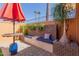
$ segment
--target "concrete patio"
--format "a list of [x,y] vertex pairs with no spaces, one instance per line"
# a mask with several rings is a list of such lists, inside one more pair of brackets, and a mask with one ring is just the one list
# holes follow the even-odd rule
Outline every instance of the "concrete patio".
[[53,45],[51,44],[40,41],[36,40],[37,36],[35,37],[29,38],[25,37],[24,42],[25,42],[32,45],[40,48],[48,52],[53,53]]

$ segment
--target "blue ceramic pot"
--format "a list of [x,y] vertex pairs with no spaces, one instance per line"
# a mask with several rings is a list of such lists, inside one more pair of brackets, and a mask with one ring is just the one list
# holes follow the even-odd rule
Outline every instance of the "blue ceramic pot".
[[17,53],[18,48],[17,43],[12,43],[9,48],[9,51],[11,54],[12,55],[18,54]]

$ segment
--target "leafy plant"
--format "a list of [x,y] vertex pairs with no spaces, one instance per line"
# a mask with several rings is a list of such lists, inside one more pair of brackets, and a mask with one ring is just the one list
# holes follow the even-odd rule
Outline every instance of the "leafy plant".
[[28,29],[25,29],[24,31],[24,35],[28,35],[29,34]]
[[28,26],[29,29],[32,30],[36,30],[36,25],[32,25]]
[[3,55],[1,48],[0,49],[0,56],[4,56]]
[[28,35],[28,27],[25,25],[21,26],[20,29],[21,29],[23,34],[26,35]]
[[39,25],[37,26],[38,30],[43,31],[45,30],[44,25],[40,24],[42,25]]

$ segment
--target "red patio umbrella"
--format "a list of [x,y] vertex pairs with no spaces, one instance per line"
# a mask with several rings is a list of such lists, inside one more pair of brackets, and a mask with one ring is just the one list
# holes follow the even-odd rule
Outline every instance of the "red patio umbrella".
[[[8,3],[4,4],[0,11],[0,18],[6,20],[4,21],[8,20],[6,21],[12,21],[13,23],[13,34],[15,34],[15,21],[19,22],[24,21],[25,21],[25,18],[22,11],[21,7],[19,3]],[[13,36],[13,44],[15,41],[15,36]]]

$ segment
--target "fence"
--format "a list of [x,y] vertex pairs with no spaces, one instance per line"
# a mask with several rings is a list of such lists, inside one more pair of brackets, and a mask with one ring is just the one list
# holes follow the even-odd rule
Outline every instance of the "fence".
[[[25,22],[27,23],[31,23],[42,22],[46,21],[46,16],[40,16],[42,17],[34,18],[30,19]],[[50,15],[48,18],[48,21],[52,21],[53,19],[54,18]]]

